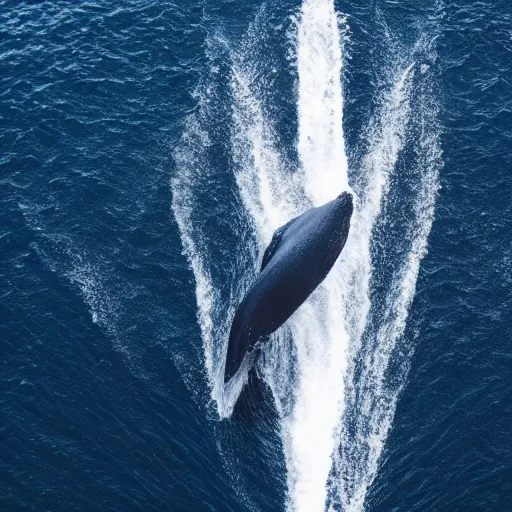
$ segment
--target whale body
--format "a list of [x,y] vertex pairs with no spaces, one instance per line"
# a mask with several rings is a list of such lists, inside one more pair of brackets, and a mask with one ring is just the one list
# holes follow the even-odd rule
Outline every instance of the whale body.
[[336,261],[344,246],[348,235],[353,206],[351,193],[344,192],[335,199],[322,206],[312,208],[276,230],[270,243],[263,256],[260,274],[240,304],[235,314],[230,331],[224,375],[224,383],[236,374],[246,354],[252,351],[257,343],[277,330],[301,305],[325,278]]

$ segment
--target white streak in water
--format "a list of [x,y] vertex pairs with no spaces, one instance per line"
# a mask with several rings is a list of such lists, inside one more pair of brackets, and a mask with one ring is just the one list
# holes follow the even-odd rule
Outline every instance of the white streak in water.
[[332,0],[305,0],[302,6],[297,39],[297,58],[299,83],[298,96],[299,127],[298,148],[301,161],[305,174],[305,193],[317,206],[331,200],[348,187],[347,168],[342,125],[343,99],[340,79],[342,64],[341,43],[337,17]]
[[[363,510],[367,492],[376,476],[380,459],[392,422],[399,394],[404,382],[408,361],[403,362],[401,368],[402,374],[395,377],[402,383],[398,386],[389,386],[387,379],[392,356],[405,331],[407,317],[415,292],[420,263],[426,252],[427,240],[433,222],[438,172],[441,165],[441,157],[438,139],[435,102],[424,98],[416,99],[415,107],[419,113],[413,117],[413,121],[419,120],[421,128],[416,160],[409,174],[418,176],[413,205],[413,217],[403,235],[405,243],[410,243],[410,249],[401,265],[395,273],[383,299],[386,305],[382,318],[373,320],[379,323],[370,344],[372,349],[360,352],[363,333],[367,325],[370,302],[368,294],[372,272],[369,253],[373,226],[390,188],[390,177],[397,164],[398,156],[405,143],[405,131],[411,120],[414,66],[414,61],[402,71],[396,64],[394,84],[389,93],[385,93],[380,101],[380,106],[368,132],[369,151],[363,162],[363,174],[355,188],[361,189],[362,209],[358,224],[358,232],[366,241],[360,245],[360,252],[365,255],[359,286],[364,285],[366,292],[365,324],[360,323],[351,348],[351,360],[346,378],[346,401],[352,406],[345,410],[346,416],[342,422],[339,437],[339,450],[334,455],[335,467],[338,481],[335,485],[343,511],[358,512]],[[362,375],[356,379],[356,361],[362,359]],[[434,92],[429,88],[430,96]]]
[[201,330],[206,369],[212,388],[214,383],[213,376],[215,372],[215,366],[213,344],[213,314],[214,292],[212,283],[206,264],[201,255],[201,251],[197,249],[192,226],[192,215],[195,204],[194,185],[196,174],[208,164],[205,159],[204,150],[210,143],[208,134],[200,123],[200,115],[194,114],[187,119],[184,133],[180,146],[174,154],[179,173],[172,181],[173,200],[172,206],[180,231],[183,248],[194,274],[196,283],[196,298],[198,306],[198,322]]

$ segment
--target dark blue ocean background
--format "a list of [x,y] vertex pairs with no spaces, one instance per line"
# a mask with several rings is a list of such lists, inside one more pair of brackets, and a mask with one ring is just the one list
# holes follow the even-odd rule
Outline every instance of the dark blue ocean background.
[[[339,46],[327,17],[313,25],[334,56],[342,55],[343,139],[327,125],[340,109],[336,80],[327,83],[325,120],[300,92],[306,77],[325,81],[325,55],[316,51],[305,57],[300,31],[309,17],[332,5],[329,0],[191,1],[0,1],[0,511],[512,511],[512,4],[508,1],[335,1],[340,34]],[[344,141],[348,181],[360,200],[358,210],[371,212],[353,226],[372,226],[368,233],[371,266],[357,265],[365,244],[342,258],[338,276],[355,261],[353,289],[343,281],[318,293],[309,311],[324,333],[309,346],[308,326],[299,316],[268,351],[260,368],[263,383],[233,411],[233,398],[221,395],[218,384],[227,329],[235,307],[254,275],[267,232],[260,236],[258,221],[291,212],[266,198],[255,184],[271,173],[271,191],[288,197],[292,189],[298,211],[337,187],[328,181],[319,195],[302,193],[306,150],[297,143],[301,128],[311,142],[319,132],[331,134],[333,146]],[[308,360],[342,347],[338,380],[319,393],[308,374],[331,378]],[[358,303],[350,291],[371,278]],[[326,304],[342,304],[332,318],[322,316]],[[368,318],[363,336],[354,335],[365,310]],[[339,166],[341,177],[344,158],[324,157]],[[336,406],[338,388],[343,390],[343,407]]]

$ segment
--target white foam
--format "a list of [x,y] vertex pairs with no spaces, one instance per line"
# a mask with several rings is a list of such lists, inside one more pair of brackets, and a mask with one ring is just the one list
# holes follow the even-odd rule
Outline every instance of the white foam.
[[[393,419],[399,394],[404,382],[408,361],[402,361],[399,370],[403,373],[393,376],[401,385],[390,386],[387,380],[392,355],[404,334],[409,308],[414,297],[420,262],[426,252],[427,240],[433,220],[438,171],[441,164],[435,105],[428,97],[416,97],[413,116],[411,101],[415,62],[404,64],[397,59],[390,71],[394,86],[380,98],[380,106],[368,131],[369,151],[363,162],[364,173],[357,186],[366,191],[361,193],[363,206],[359,221],[364,228],[358,228],[359,233],[365,233],[367,243],[363,246],[368,256],[372,229],[381,204],[389,192],[390,176],[397,164],[397,158],[405,142],[405,129],[410,121],[421,124],[415,167],[407,172],[418,179],[413,195],[413,218],[407,220],[408,227],[403,234],[404,243],[409,243],[410,247],[401,264],[392,277],[384,296],[379,298],[386,304],[383,315],[375,320],[374,329],[370,331],[369,350],[360,351],[362,336],[367,324],[370,301],[367,297],[366,318],[358,333],[351,350],[351,358],[346,378],[346,400],[352,406],[345,410],[345,417],[341,424],[339,439],[340,450],[334,454],[338,497],[343,511],[363,511],[367,492],[376,476],[380,459]],[[371,265],[361,273],[367,291],[372,272]],[[356,365],[359,360],[362,371],[360,378],[356,377]]]
[[299,126],[298,148],[302,165],[305,172],[305,192],[316,206],[333,199],[342,190],[346,190],[348,186],[347,169],[342,125],[343,99],[340,80],[342,64],[341,43],[337,15],[332,1],[324,0],[305,0],[302,5],[297,38],[297,61],[299,85],[298,90],[298,104]]
[[275,230],[299,213],[300,209],[306,207],[305,203],[301,204],[302,197],[298,194],[294,174],[288,170],[287,165],[277,149],[272,125],[264,113],[262,103],[251,86],[254,82],[253,70],[246,63],[247,56],[234,55],[231,85],[234,99],[233,108],[232,148],[235,167],[235,174],[240,194],[250,217],[256,228],[261,250],[267,246]]
[[208,133],[201,126],[201,117],[197,114],[191,114],[187,120],[185,129],[181,144],[174,155],[179,172],[172,182],[173,199],[172,208],[180,230],[183,247],[194,274],[196,285],[195,291],[198,308],[197,316],[202,336],[206,370],[213,390],[215,388],[215,370],[213,330],[213,307],[215,294],[208,269],[200,250],[196,246],[196,233],[193,228],[193,209],[196,204],[193,184],[197,175],[206,164],[204,151],[209,145]]

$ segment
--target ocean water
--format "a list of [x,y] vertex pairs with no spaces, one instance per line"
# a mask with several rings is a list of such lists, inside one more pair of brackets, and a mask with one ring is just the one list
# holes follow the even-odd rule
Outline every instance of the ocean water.
[[[1,331],[0,502],[1,511],[270,511],[313,512],[512,511],[512,358],[510,349],[512,269],[512,5],[504,0],[472,2],[461,0],[341,2],[329,0],[172,2],[152,1],[25,2],[0,0],[0,327]],[[261,256],[275,229],[308,208],[325,203],[346,189],[355,195],[355,208],[348,243],[325,282],[272,338],[255,364],[260,383],[247,392],[242,378],[223,388],[223,365],[230,323],[238,304],[258,272]]]

